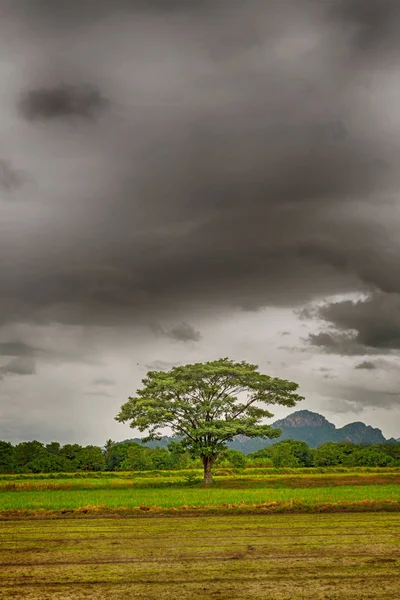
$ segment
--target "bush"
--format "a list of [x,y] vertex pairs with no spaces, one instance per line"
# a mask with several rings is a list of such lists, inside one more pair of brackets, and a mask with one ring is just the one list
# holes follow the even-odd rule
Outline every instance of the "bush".
[[224,452],[219,458],[216,462],[216,466],[225,467],[231,467],[235,469],[241,469],[245,468],[246,464],[246,457],[242,453],[238,451],[233,449],[229,449]]
[[185,485],[189,486],[189,487],[202,483],[202,479],[199,477],[194,473],[187,473],[189,474],[183,476],[183,478]]

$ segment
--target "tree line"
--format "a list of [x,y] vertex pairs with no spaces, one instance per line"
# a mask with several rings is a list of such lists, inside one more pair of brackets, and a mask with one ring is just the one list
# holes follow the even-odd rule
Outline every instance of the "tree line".
[[104,448],[69,444],[62,446],[56,441],[46,445],[37,441],[25,442],[13,446],[7,442],[0,442],[0,472],[6,473],[55,472],[172,469],[203,466],[204,484],[212,483],[212,468],[218,465],[244,468],[248,465],[272,467],[351,466],[384,466],[399,465],[400,457],[396,445],[365,447],[344,443],[327,443],[312,451],[303,441],[285,440],[245,457],[240,452],[228,449],[228,445],[238,435],[254,438],[273,439],[280,437],[282,431],[266,424],[264,420],[274,416],[264,407],[271,404],[292,407],[305,398],[296,393],[299,384],[260,373],[257,365],[223,358],[215,361],[173,367],[170,371],[149,371],[142,381],[142,387],[122,405],[115,419],[147,434],[143,442],[160,440],[166,427],[182,441],[172,443],[166,448],[150,448],[134,442],[115,444],[109,439]]
[[[63,446],[56,441],[45,445],[37,440],[13,445],[8,442],[0,441],[0,473],[63,473],[85,471],[140,471],[202,468],[201,458],[192,456],[181,442],[171,441],[166,448],[159,447],[151,448],[136,442],[115,443],[108,439],[104,447],[91,445],[67,444]],[[304,441],[283,440],[247,456],[236,450],[225,449],[217,459],[215,466],[222,468],[244,469],[248,467],[284,468],[331,467],[339,466],[350,467],[373,467],[400,466],[400,444],[378,444],[366,446],[347,442],[336,443],[332,442],[323,444],[317,448],[310,448]]]

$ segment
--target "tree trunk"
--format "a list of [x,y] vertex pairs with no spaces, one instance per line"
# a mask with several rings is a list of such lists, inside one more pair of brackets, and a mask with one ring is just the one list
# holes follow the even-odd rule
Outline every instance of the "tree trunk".
[[203,456],[202,459],[204,467],[204,484],[211,484],[213,480],[212,477],[212,466],[215,459],[215,457],[213,456]]

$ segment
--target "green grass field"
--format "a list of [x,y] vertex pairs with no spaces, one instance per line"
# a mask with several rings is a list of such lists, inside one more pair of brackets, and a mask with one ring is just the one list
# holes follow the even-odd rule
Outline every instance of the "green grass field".
[[400,501],[399,487],[395,485],[370,485],[366,486],[347,486],[292,489],[294,488],[268,489],[180,488],[162,489],[113,489],[59,490],[4,492],[0,494],[0,511],[13,510],[37,510],[42,508],[48,510],[57,510],[99,506],[111,508],[127,507],[132,508],[141,506],[166,508],[195,507],[206,507],[243,504],[254,505],[273,502],[283,504],[293,502],[311,505],[343,502],[384,501]]
[[360,505],[360,509],[400,510],[400,472],[385,471],[369,473],[352,472],[340,473],[275,474],[256,473],[253,469],[251,473],[244,472],[233,476],[220,474],[213,485],[206,487],[198,483],[192,485],[185,482],[183,473],[167,474],[157,473],[152,476],[138,473],[113,477],[94,477],[76,478],[70,475],[63,478],[52,479],[20,478],[13,476],[0,481],[0,516],[4,518],[11,512],[32,513],[36,512],[43,516],[43,511],[57,511],[62,514],[68,511],[104,512],[138,510],[183,510],[194,509],[213,510],[217,508],[228,510],[268,506],[270,510],[313,510],[318,511],[327,506],[341,510],[345,507]]
[[193,517],[113,518],[112,519],[0,521],[0,598],[22,600],[85,600],[178,600],[208,599],[231,600],[369,600],[394,600],[400,597],[399,567],[400,563],[400,524],[398,515],[385,513],[367,514],[233,516]]

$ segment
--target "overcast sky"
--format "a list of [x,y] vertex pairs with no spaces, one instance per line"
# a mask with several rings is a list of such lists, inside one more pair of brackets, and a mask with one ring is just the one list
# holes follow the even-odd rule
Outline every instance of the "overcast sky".
[[[254,362],[266,373],[299,382],[305,400],[297,407],[318,411],[339,426],[358,419],[381,429],[386,436],[400,436],[399,400],[400,388],[400,163],[400,1],[394,0],[72,0],[0,0],[0,439],[93,443],[130,438],[136,433],[113,420],[123,402],[135,392],[148,369],[167,369],[176,364],[225,357]],[[275,409],[277,419],[292,410]]]

